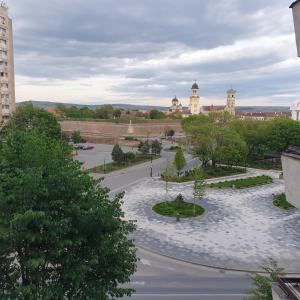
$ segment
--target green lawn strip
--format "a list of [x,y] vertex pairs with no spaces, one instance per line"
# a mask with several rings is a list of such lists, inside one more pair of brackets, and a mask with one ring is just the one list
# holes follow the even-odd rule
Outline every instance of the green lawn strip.
[[165,202],[159,203],[153,206],[153,211],[157,213],[158,214],[169,217],[176,217],[178,212],[181,218],[189,218],[198,216],[202,215],[205,211],[205,209],[199,205],[195,205],[195,216],[194,213],[194,204],[192,203],[183,202],[179,203],[176,201],[172,201],[168,202],[169,201]]
[[254,162],[249,162],[247,163],[248,167],[253,168],[267,170],[282,170],[282,165],[277,163],[264,161],[252,161]]
[[276,206],[285,210],[289,210],[295,208],[293,205],[288,202],[284,193],[276,195],[275,195],[273,199],[273,204]]
[[252,177],[241,179],[232,180],[228,181],[224,181],[216,183],[209,184],[208,187],[215,188],[231,188],[233,187],[237,189],[240,189],[252,187],[259,186],[272,183],[273,179],[272,178],[268,176],[262,175],[263,176]]
[[[151,160],[151,156],[149,155],[140,155],[138,154],[135,159],[130,162],[126,163],[121,163],[121,164],[114,162],[109,163],[105,165],[105,172],[108,173],[124,169],[141,164],[148,162]],[[96,167],[96,173],[104,174],[104,166],[102,165]],[[153,160],[155,160],[161,158],[161,156],[154,156],[153,154],[152,159]],[[94,172],[93,168],[92,168],[87,171],[91,173]]]
[[[212,168],[214,167],[209,167],[204,169],[204,179],[208,179],[222,177],[243,174],[247,172],[247,170],[243,168],[220,167]],[[175,175],[170,177],[169,175],[168,180],[170,182],[180,183],[189,182],[194,180],[192,174],[189,174],[185,176],[179,176],[179,177]]]
[[164,149],[164,151],[171,152],[176,152],[182,147],[176,146],[171,146],[171,147]]

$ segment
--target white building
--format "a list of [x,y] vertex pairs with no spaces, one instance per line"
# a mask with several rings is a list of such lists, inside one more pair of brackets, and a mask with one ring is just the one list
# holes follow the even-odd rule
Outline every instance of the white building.
[[195,82],[192,87],[192,96],[190,98],[189,110],[191,115],[198,115],[200,112],[200,98],[198,94],[199,88],[198,84]]
[[182,104],[181,104],[176,96],[172,99],[172,104],[170,108],[169,107],[169,112],[172,113],[181,113],[183,112],[183,108]]
[[300,209],[300,146],[291,146],[282,156],[282,163],[283,171],[285,186],[285,192],[288,203],[289,202],[294,206]]
[[0,123],[5,122],[9,119],[9,115],[15,110],[15,90],[14,67],[13,38],[12,29],[12,21],[8,15],[8,10],[7,6],[3,2],[0,5],[0,95],[1,99],[0,108]]
[[292,115],[292,119],[298,122],[300,122],[300,101],[298,102],[296,102],[292,105],[294,106],[291,106]]

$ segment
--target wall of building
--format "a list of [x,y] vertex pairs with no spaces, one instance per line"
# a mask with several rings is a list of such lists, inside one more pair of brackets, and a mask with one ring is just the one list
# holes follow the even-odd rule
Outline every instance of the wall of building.
[[291,155],[283,155],[282,158],[282,162],[285,184],[285,191],[287,199],[291,204],[300,209],[300,160],[299,158],[295,158]]
[[80,131],[82,136],[89,142],[113,144],[117,142],[120,138],[131,135],[137,137],[164,137],[165,131],[167,128],[174,129],[176,136],[184,136],[180,121],[165,122],[159,121],[155,121],[136,124],[132,124],[133,134],[129,134],[129,124],[117,124],[109,122],[75,121],[63,121],[59,124],[61,124],[62,130],[69,135],[74,131]]
[[300,1],[293,6],[293,12],[295,28],[296,35],[296,39],[298,52],[298,56],[300,57]]

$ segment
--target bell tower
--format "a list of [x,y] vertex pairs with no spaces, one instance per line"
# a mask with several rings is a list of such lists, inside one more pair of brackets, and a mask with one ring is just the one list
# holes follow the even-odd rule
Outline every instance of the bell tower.
[[227,104],[225,110],[232,115],[235,115],[235,111],[236,97],[236,91],[231,88],[228,92],[227,90]]
[[190,98],[190,102],[189,106],[190,114],[194,115],[198,115],[200,112],[200,98],[198,94],[199,88],[199,87],[196,81],[195,82],[192,87],[192,96]]

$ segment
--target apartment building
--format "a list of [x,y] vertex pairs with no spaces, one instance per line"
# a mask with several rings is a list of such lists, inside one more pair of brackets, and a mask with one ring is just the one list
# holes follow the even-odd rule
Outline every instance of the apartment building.
[[0,95],[1,99],[0,110],[0,123],[5,122],[9,119],[10,114],[15,110],[15,91],[14,68],[14,63],[13,40],[12,25],[12,21],[8,14],[8,8],[3,1],[0,5]]

